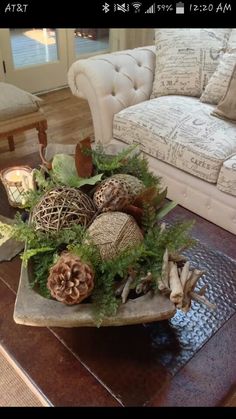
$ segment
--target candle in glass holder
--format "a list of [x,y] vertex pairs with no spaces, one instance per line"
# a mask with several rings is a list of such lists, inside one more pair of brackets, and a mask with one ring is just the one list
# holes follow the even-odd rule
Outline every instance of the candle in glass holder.
[[1,178],[7,193],[9,202],[11,206],[17,207],[22,207],[25,203],[25,192],[29,191],[30,189],[34,189],[33,171],[30,167],[26,166],[19,166],[17,167],[7,168],[1,172]]

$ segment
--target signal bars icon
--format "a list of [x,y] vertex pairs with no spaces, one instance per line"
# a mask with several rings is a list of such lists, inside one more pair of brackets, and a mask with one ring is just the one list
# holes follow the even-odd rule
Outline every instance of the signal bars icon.
[[154,14],[155,12],[155,3],[152,3],[154,4],[150,6],[145,12],[145,14]]

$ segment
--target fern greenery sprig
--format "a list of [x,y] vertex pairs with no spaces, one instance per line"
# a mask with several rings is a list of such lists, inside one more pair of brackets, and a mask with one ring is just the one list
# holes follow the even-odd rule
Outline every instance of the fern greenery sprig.
[[106,177],[119,173],[129,174],[139,178],[143,183],[147,187],[155,186],[159,188],[160,186],[160,178],[152,173],[149,169],[148,165],[148,161],[146,157],[140,153],[137,148],[139,145],[135,144],[126,148],[114,156],[110,155],[106,155],[102,146],[98,146],[95,150],[90,151],[92,154],[93,162],[95,170],[95,173],[99,173],[102,171]]
[[143,183],[146,187],[156,186],[159,190],[160,186],[160,183],[161,179],[150,171],[148,166],[148,162],[147,158],[143,155],[144,156],[137,155],[139,154],[135,154],[131,156],[130,156],[124,164],[121,169],[120,173],[126,173],[134,176],[139,178]]
[[100,144],[95,150],[91,150],[92,158],[96,173],[104,172],[105,174],[110,176],[118,171],[122,173],[118,170],[124,166],[126,159],[130,159],[129,155],[137,148],[137,144],[124,149],[120,152],[114,156],[105,154],[104,149]]

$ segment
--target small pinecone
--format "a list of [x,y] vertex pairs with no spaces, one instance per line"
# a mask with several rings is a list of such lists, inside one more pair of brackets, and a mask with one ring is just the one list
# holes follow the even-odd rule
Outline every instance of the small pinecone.
[[47,283],[47,286],[51,293],[52,297],[59,301],[69,305],[77,304],[79,303],[90,295],[94,286],[94,273],[92,267],[85,263],[78,257],[68,252],[63,252],[58,260],[51,268]]

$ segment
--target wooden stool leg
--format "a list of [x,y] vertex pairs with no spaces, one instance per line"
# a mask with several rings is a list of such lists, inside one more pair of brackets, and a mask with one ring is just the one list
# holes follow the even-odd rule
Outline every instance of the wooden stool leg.
[[8,136],[7,139],[8,137],[8,141],[9,149],[10,151],[14,151],[15,149],[14,140],[13,136]]
[[39,143],[43,145],[45,148],[47,145],[47,136],[46,132],[47,128],[47,121],[42,121],[37,124],[36,128],[38,132],[38,137]]

